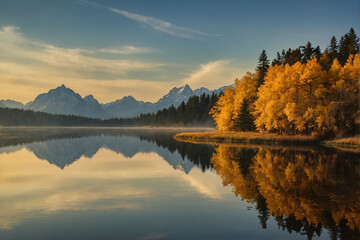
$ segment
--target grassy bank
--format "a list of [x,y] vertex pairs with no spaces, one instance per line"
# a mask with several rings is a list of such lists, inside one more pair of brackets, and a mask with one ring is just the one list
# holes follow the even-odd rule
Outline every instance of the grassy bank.
[[328,141],[324,141],[324,144],[327,145],[340,147],[355,148],[360,148],[360,135],[357,135],[357,136],[345,138],[329,140]]
[[281,135],[269,133],[245,132],[228,132],[214,131],[212,132],[195,132],[179,133],[175,135],[175,139],[182,140],[202,141],[207,142],[216,142],[239,143],[267,144],[280,144],[301,145],[320,144],[320,140],[316,137],[312,136],[296,135],[295,136]]

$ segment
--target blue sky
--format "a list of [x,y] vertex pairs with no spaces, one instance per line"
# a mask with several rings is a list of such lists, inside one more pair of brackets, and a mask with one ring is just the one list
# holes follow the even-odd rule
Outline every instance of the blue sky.
[[188,83],[193,89],[202,86],[212,89],[232,83],[235,77],[240,77],[247,71],[252,71],[256,66],[259,54],[264,48],[271,59],[284,48],[294,48],[309,41],[324,50],[333,34],[338,38],[352,27],[359,33],[360,11],[360,0],[268,1],[217,1],[211,0],[173,1],[163,0],[149,1],[132,0],[127,1],[101,0],[88,1],[78,0],[53,1],[49,0],[0,0],[0,82],[3,86],[0,92],[0,98],[12,98],[25,102],[33,99],[36,95],[63,83],[83,95],[92,94],[102,102],[106,102],[131,95],[141,100],[155,101],[173,87]]

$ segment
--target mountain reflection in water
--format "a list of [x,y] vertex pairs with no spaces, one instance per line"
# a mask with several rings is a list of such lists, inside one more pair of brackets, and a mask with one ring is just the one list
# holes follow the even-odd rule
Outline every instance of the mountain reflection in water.
[[[137,169],[148,163],[153,165],[152,173],[142,171],[143,177],[165,174],[164,165],[155,161],[137,161],[136,154],[151,154],[142,156],[151,157],[154,152],[173,168],[187,174],[198,168],[204,174],[208,171],[215,172],[222,181],[223,186],[230,186],[236,196],[251,204],[257,212],[259,225],[263,229],[270,231],[269,223],[274,222],[281,231],[292,233],[305,239],[324,237],[332,239],[360,239],[360,173],[359,154],[355,152],[323,148],[280,147],[225,144],[211,145],[180,142],[173,139],[174,132],[155,131],[111,130],[55,131],[27,134],[23,137],[1,138],[0,143],[0,164],[4,172],[0,176],[0,184],[3,188],[0,192],[0,210],[1,224],[3,229],[10,229],[18,223],[4,220],[13,218],[20,210],[6,213],[5,208],[13,209],[11,200],[17,195],[6,188],[7,184],[33,177],[29,175],[17,176],[7,175],[6,169],[14,170],[15,166],[2,165],[8,156],[14,153],[21,153],[24,149],[33,153],[36,157],[57,166],[60,171],[73,168],[78,174],[76,183],[71,183],[64,173],[60,178],[67,184],[73,184],[75,190],[80,187],[89,189],[83,192],[87,196],[79,196],[69,191],[69,199],[57,206],[56,211],[84,207],[74,206],[74,199],[82,198],[107,201],[102,204],[97,203],[91,208],[106,209],[111,205],[122,209],[137,209],[138,206],[134,198],[148,195],[152,187],[151,179],[148,186],[139,187],[128,183],[113,186],[111,181],[103,182],[103,174],[114,174],[114,179],[125,172],[116,171],[115,161],[108,161],[108,168],[103,170],[104,165],[94,165],[78,160],[85,157],[91,159],[101,150],[112,151],[134,161],[122,165],[132,171],[126,176],[141,174]],[[82,169],[89,167],[96,168],[100,175],[86,187],[86,173],[95,173],[94,169],[80,171],[80,164]],[[22,218],[29,218],[34,207],[33,203],[22,208],[21,214],[29,215]],[[196,186],[211,199],[212,193],[203,186]],[[55,193],[63,190],[53,187],[54,196],[47,201],[59,201]],[[156,182],[161,185],[158,191],[168,191],[164,182]],[[35,190],[22,187],[21,191],[27,192],[25,198]],[[239,230],[233,229],[233,233],[227,232],[228,236],[239,236]],[[256,237],[247,232],[249,238],[264,239],[264,237]],[[179,194],[180,190],[173,189],[171,195]],[[103,152],[104,158],[111,153]],[[37,202],[38,208],[45,203]],[[168,238],[166,234],[158,238]],[[108,170],[115,167],[114,173]],[[208,188],[213,183],[208,181]],[[95,195],[96,190],[102,195]],[[193,187],[199,184],[192,182]],[[164,174],[156,172],[156,168]],[[249,206],[247,210],[254,211]]]

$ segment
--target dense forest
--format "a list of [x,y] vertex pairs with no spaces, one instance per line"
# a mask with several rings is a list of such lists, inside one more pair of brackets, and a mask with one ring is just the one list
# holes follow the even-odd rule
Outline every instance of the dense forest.
[[160,110],[156,113],[142,114],[140,116],[132,118],[116,118],[104,120],[88,118],[79,116],[55,114],[41,112],[37,112],[30,110],[3,108],[0,107],[0,125],[5,126],[190,126],[201,125],[214,126],[214,122],[209,112],[217,102],[218,96],[214,94],[210,96],[203,94],[204,95],[191,97],[186,103],[182,102],[180,106],[176,108],[172,106],[166,109]]
[[41,112],[37,112],[32,110],[28,110],[7,108],[0,108],[0,125],[3,126],[94,126],[101,125],[101,119],[95,119],[78,116],[69,115],[53,114]]
[[182,102],[180,106],[176,108],[172,106],[166,109],[160,110],[156,113],[142,114],[139,116],[134,118],[118,119],[111,119],[103,122],[109,125],[116,125],[120,121],[122,125],[133,126],[214,126],[214,121],[209,113],[216,103],[218,99],[218,95],[212,94],[211,96],[203,94],[200,96],[196,96],[190,97],[186,103]]
[[243,78],[235,80],[235,87],[226,89],[224,95],[220,97],[214,108],[211,110],[218,129],[224,131],[251,131],[255,129],[261,132],[271,132],[291,134],[317,134],[325,136],[341,135],[342,136],[355,134],[360,124],[359,95],[359,40],[352,28],[350,31],[342,36],[339,43],[333,36],[328,46],[322,54],[319,46],[314,48],[310,42],[295,49],[284,50],[270,63],[264,49],[260,55],[259,63],[255,73],[248,72]]

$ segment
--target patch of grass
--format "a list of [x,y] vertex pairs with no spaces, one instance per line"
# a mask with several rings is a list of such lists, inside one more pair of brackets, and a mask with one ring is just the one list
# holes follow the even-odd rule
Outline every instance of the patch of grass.
[[344,138],[329,140],[324,142],[325,145],[338,146],[343,147],[360,148],[360,135],[356,135],[356,136]]
[[202,141],[213,142],[241,143],[266,144],[280,144],[301,145],[316,144],[320,144],[320,139],[314,136],[296,135],[291,136],[287,135],[282,135],[270,133],[246,132],[230,132],[214,131],[212,132],[193,132],[179,133],[175,135],[175,139],[182,140]]

